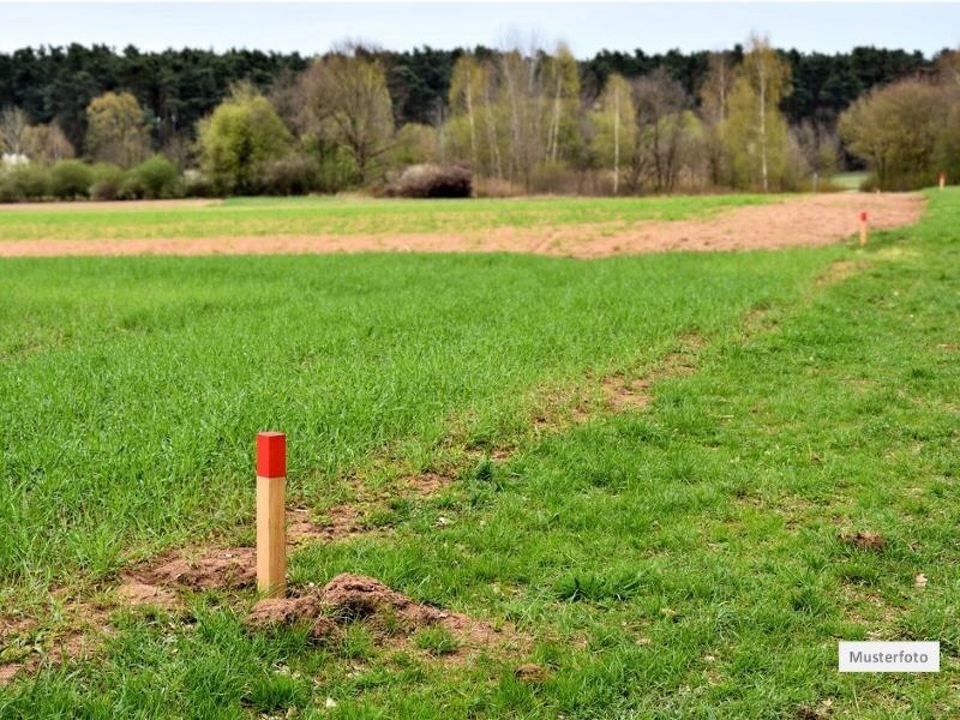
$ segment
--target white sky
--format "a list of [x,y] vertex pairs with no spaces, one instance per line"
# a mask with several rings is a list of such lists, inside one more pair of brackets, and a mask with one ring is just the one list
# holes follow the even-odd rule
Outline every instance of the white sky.
[[520,37],[525,46],[534,36],[547,48],[564,39],[578,58],[590,58],[601,48],[631,52],[638,48],[649,54],[676,48],[682,51],[729,49],[737,42],[744,43],[752,31],[768,36],[775,47],[829,53],[846,52],[859,45],[922,51],[929,58],[944,47],[960,48],[960,2],[915,3],[911,2],[658,2],[420,2],[153,2],[0,2],[0,53],[30,46],[102,43],[120,50],[131,43],[144,52],[187,47],[223,51],[232,47],[315,55],[346,39],[365,39],[387,49],[405,50],[426,45],[444,49],[482,45],[498,47],[509,37]]

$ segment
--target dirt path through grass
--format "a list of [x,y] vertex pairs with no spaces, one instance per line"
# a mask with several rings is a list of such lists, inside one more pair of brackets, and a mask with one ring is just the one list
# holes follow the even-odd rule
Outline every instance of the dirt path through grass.
[[305,236],[178,238],[118,240],[67,240],[49,239],[0,243],[0,257],[100,255],[188,255],[385,252],[514,252],[588,258],[670,251],[725,251],[827,245],[858,233],[860,211],[867,211],[872,229],[888,229],[917,223],[924,203],[920,194],[842,194],[796,196],[777,204],[740,207],[703,220],[591,223],[527,228],[501,227],[490,230],[449,233],[344,236],[328,235]]

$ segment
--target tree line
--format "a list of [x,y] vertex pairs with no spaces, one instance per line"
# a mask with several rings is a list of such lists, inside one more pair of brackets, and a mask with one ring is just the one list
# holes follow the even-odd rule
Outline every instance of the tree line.
[[[754,37],[726,52],[645,54],[602,51],[589,60],[576,60],[565,46],[438,50],[429,47],[403,52],[344,46],[317,58],[244,50],[222,53],[187,49],[144,54],[130,45],[119,54],[106,46],[24,49],[0,57],[0,151],[48,164],[79,156],[126,172],[159,153],[178,168],[193,168],[194,191],[222,193],[333,191],[352,186],[382,185],[408,166],[426,163],[467,166],[488,192],[637,192],[719,187],[790,190],[848,164],[862,162],[889,180],[891,171],[851,128],[873,119],[862,106],[880,90],[906,80],[924,87],[946,86],[956,54],[946,50],[930,61],[919,53],[865,47],[834,55],[776,50],[763,38]],[[949,155],[952,141],[936,139],[927,162]],[[937,115],[950,125],[952,94],[936,91],[946,112]],[[859,120],[840,121],[847,108],[857,109]]]

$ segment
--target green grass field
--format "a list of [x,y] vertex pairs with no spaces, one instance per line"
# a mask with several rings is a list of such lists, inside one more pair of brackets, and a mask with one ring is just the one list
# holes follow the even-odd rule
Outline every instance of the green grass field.
[[153,210],[141,207],[115,207],[108,210],[85,204],[59,206],[54,209],[37,206],[0,213],[0,241],[33,240],[112,240],[251,236],[354,235],[387,235],[401,233],[430,233],[482,231],[500,227],[530,228],[581,223],[629,223],[644,220],[675,220],[706,216],[726,208],[777,201],[777,196],[746,195],[661,198],[655,201],[606,198],[538,198],[534,199],[413,201],[395,200],[372,201],[315,197],[305,198],[239,198],[212,202],[207,206],[187,205]]
[[832,177],[830,180],[831,183],[839,188],[849,191],[858,191],[863,183],[868,177],[870,173],[864,172],[850,172],[846,173],[841,173]]
[[[0,688],[0,717],[685,718],[949,717],[960,712],[960,502],[960,376],[956,327],[960,324],[960,191],[930,192],[927,214],[918,227],[871,235],[871,245],[744,253],[623,257],[587,262],[524,256],[334,256],[3,260],[0,281],[0,618],[36,617],[39,628],[4,639],[0,663],[45,650],[70,628],[53,589],[103,600],[115,628],[94,659],[53,664]],[[360,621],[335,642],[314,642],[300,626],[268,634],[244,626],[254,591],[189,593],[187,612],[118,608],[109,598],[117,573],[139,558],[198,541],[224,543],[252,541],[254,433],[268,427],[288,432],[290,499],[321,514],[333,504],[358,500],[358,487],[380,499],[363,509],[372,533],[341,541],[306,545],[292,557],[290,576],[294,591],[347,572],[373,576],[414,599],[514,630],[527,641],[456,664],[444,660],[455,639],[424,631],[409,647],[386,646]],[[942,671],[925,675],[840,675],[836,669],[839,640],[940,640]],[[603,376],[643,377],[682,348],[694,371],[656,373],[648,407],[618,412],[600,409],[576,425],[563,398],[589,397]],[[435,496],[401,498],[394,483],[401,474],[452,467],[457,481]],[[623,203],[621,213],[668,213],[670,200]],[[860,547],[841,538],[860,532],[880,535],[882,548]],[[544,671],[534,682],[517,677],[514,669],[534,662]]]

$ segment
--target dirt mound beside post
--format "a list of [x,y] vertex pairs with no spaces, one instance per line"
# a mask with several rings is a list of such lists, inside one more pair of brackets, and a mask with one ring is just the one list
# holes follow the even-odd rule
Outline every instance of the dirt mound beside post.
[[256,581],[255,549],[251,548],[234,548],[229,550],[216,551],[193,560],[179,555],[144,572],[136,578],[145,584],[159,586],[181,586],[195,589],[240,588],[252,586]]
[[406,595],[393,590],[374,578],[348,574],[342,574],[334,578],[321,589],[299,597],[280,599],[265,599],[257,603],[247,617],[248,624],[254,629],[265,630],[280,626],[311,624],[311,636],[320,639],[333,637],[351,623],[362,622],[384,642],[391,638],[405,639],[425,627],[441,627],[462,644],[452,654],[507,641],[510,635],[463,614],[444,611],[415,601]]

